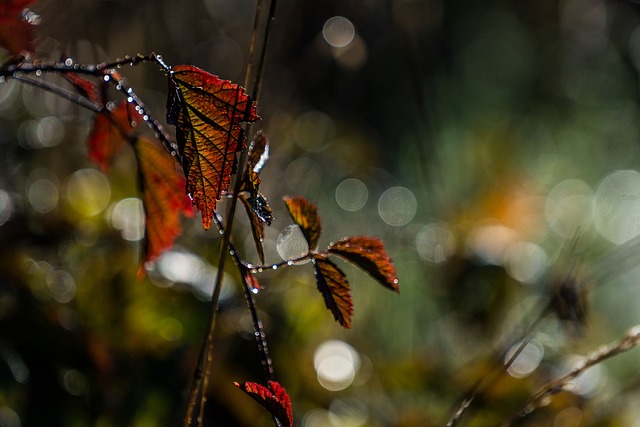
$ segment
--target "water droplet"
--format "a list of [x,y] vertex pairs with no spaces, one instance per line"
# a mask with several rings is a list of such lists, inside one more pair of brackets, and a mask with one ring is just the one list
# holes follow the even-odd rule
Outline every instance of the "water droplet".
[[173,157],[177,156],[177,152],[175,151],[171,151],[170,155],[171,153],[171,157],[172,155]]
[[254,268],[253,268],[249,271],[253,274],[259,273],[258,272],[258,270]]
[[235,255],[235,252],[232,250],[230,250],[229,253],[232,257],[233,256]]
[[117,90],[121,90],[122,88],[122,87],[119,83],[116,87]]
[[143,120],[147,121],[149,120],[149,116],[145,114],[144,116],[143,114]]
[[0,83],[4,83],[5,82],[5,78],[4,76],[0,76]]
[[36,76],[40,77],[42,75],[42,71],[40,70],[38,70],[35,72]]
[[66,66],[72,66],[73,64],[73,59],[71,58],[67,58],[64,63],[65,63]]
[[224,230],[219,230],[219,234],[222,235],[224,235]]
[[260,289],[259,288],[255,288],[255,287],[251,289],[251,291],[252,293],[257,295],[259,293]]
[[277,270],[278,269],[278,265],[276,264],[275,263],[272,267],[273,270]]
[[290,266],[294,264],[294,262],[290,260],[288,262],[287,260],[287,265]]
[[132,103],[133,101],[133,97],[129,96],[127,99],[127,102]]
[[103,79],[104,79],[105,82],[109,82],[110,80],[110,76],[108,75],[104,75]]
[[263,269],[262,268],[258,268],[257,272],[260,273],[264,272],[263,271]]
[[132,92],[132,88],[128,88],[127,91],[128,94],[131,94]]

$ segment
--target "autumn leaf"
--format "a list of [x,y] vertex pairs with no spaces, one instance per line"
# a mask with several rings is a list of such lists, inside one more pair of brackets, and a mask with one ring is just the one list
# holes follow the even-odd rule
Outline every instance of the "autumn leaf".
[[283,199],[286,206],[293,220],[300,228],[309,246],[309,250],[315,250],[318,244],[318,240],[321,232],[321,221],[318,213],[318,209],[316,205],[299,196],[285,196]]
[[328,253],[337,255],[348,261],[353,263],[368,273],[384,286],[396,292],[399,292],[398,281],[395,268],[391,259],[385,251],[383,242],[376,238],[370,237],[362,236],[360,237],[350,237],[341,239],[335,243],[331,243],[328,248]]
[[[98,86],[95,82],[75,73],[64,73],[63,75],[66,80],[73,85],[74,88],[82,95],[97,105],[102,107],[103,99],[102,95]],[[101,81],[104,83],[104,80]]]
[[145,216],[145,262],[153,261],[165,250],[171,247],[176,237],[181,234],[180,214],[190,217],[194,214],[191,202],[184,192],[185,184],[185,179],[174,158],[168,154],[164,148],[157,140],[141,137],[135,142],[134,147],[139,167],[139,172]]
[[262,286],[257,279],[254,274],[252,274],[250,270],[244,266],[240,264],[240,271],[243,277],[244,282],[249,288],[252,292],[256,293],[264,288]]
[[349,285],[345,275],[342,271],[323,254],[314,254],[312,260],[314,268],[314,272],[318,289],[323,296],[325,302],[325,306],[331,311],[336,321],[342,326],[347,329],[351,327],[351,320],[353,313],[353,303],[351,298]]
[[283,427],[291,427],[293,424],[293,418],[290,398],[285,389],[277,381],[269,381],[268,388],[262,385],[254,382],[246,382],[242,384],[235,382],[234,384],[250,396],[274,416]]
[[27,7],[35,2],[35,0],[4,0],[0,2],[0,46],[9,51],[14,57],[18,57],[25,53],[33,53],[34,49],[33,42],[34,40],[33,27],[39,23],[40,19],[38,15],[30,11]]
[[109,168],[114,157],[125,141],[135,128],[136,123],[136,119],[139,115],[135,110],[133,104],[127,103],[124,99],[112,110],[97,114],[94,120],[94,124],[88,140],[88,154],[90,159],[98,164],[102,170],[106,172]]
[[194,206],[201,212],[203,227],[209,229],[218,199],[227,192],[231,176],[236,170],[236,153],[243,148],[245,139],[244,132],[240,125],[244,122],[259,121],[255,104],[242,87],[227,80],[223,80],[196,67],[187,65],[173,67],[169,74],[169,93],[167,105],[167,122],[176,126],[176,137],[182,160],[182,167],[187,180],[186,191],[191,196]]

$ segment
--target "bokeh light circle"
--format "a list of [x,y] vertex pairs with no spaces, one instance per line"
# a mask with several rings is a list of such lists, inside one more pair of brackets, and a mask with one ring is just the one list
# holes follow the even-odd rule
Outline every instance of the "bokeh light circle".
[[416,236],[416,248],[419,255],[425,261],[436,264],[443,263],[455,252],[456,246],[456,242],[454,234],[445,224],[433,223],[424,226]]
[[353,212],[362,209],[366,204],[368,197],[368,190],[366,185],[360,180],[353,178],[349,178],[341,182],[336,188],[335,195],[336,201],[343,210]]
[[616,244],[621,244],[640,234],[640,173],[633,170],[618,170],[605,177],[599,185],[594,196],[593,205],[593,216],[595,225],[600,234],[606,239]]
[[281,258],[286,261],[295,259],[303,256],[307,254],[309,250],[308,244],[303,234],[298,225],[289,225],[282,230],[278,236],[276,242],[276,249]]
[[330,340],[321,344],[315,351],[313,361],[317,376],[318,382],[326,389],[332,391],[337,391],[345,389],[351,385],[360,366],[360,356],[350,345],[342,341],[336,340]]
[[414,217],[417,211],[417,200],[413,193],[408,189],[404,187],[391,187],[382,194],[378,201],[378,212],[383,221],[392,226],[400,226],[408,224]]
[[355,28],[352,22],[346,18],[341,16],[334,16],[326,21],[323,26],[322,33],[324,40],[331,46],[337,48],[341,48],[350,44],[353,40],[355,36]]
[[94,169],[81,169],[72,174],[66,183],[64,195],[69,204],[79,213],[88,217],[95,216],[104,210],[107,206],[109,202],[111,194],[111,188],[106,176],[102,173]]

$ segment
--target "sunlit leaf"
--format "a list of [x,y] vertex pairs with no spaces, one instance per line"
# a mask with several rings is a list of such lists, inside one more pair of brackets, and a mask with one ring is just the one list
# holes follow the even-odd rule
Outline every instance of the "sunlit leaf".
[[34,35],[33,30],[35,25],[39,24],[39,16],[30,11],[27,7],[35,2],[35,0],[4,0],[0,2],[0,46],[9,51],[15,58],[25,53],[34,53]]
[[344,273],[323,254],[315,254],[312,259],[314,267],[314,272],[318,289],[323,296],[326,306],[332,313],[336,321],[342,326],[346,328],[351,328],[351,320],[353,313],[353,305],[350,293],[350,288],[348,282]]
[[243,148],[245,136],[240,123],[260,120],[255,104],[240,86],[192,66],[182,65],[173,68],[169,75],[169,95],[167,105],[167,122],[176,126],[176,136],[182,160],[182,167],[187,180],[186,190],[191,196],[195,207],[201,212],[203,227],[208,230],[218,199],[227,192],[231,176],[236,170],[236,153]]
[[235,382],[234,384],[250,396],[273,415],[279,422],[282,427],[291,427],[293,424],[293,418],[290,397],[284,388],[277,381],[269,381],[268,388],[262,385],[254,382],[246,382],[242,384]]
[[133,105],[123,100],[112,110],[96,114],[93,127],[88,140],[88,152],[89,158],[98,164],[103,171],[108,171],[114,156],[135,128],[139,115],[135,110]]
[[337,255],[355,264],[369,274],[384,286],[396,292],[399,292],[398,280],[392,260],[386,252],[382,241],[372,237],[361,236],[359,237],[350,237],[341,239],[335,243],[331,243],[328,249],[328,253]]
[[299,196],[285,196],[283,199],[286,206],[293,220],[300,228],[309,246],[309,250],[315,250],[318,244],[318,240],[321,232],[321,222],[316,205]]
[[176,237],[180,235],[181,229],[180,219],[181,215],[190,216],[194,214],[191,202],[184,192],[185,184],[185,179],[174,158],[169,155],[161,144],[156,140],[145,138],[139,138],[134,145],[139,166],[140,179],[145,215],[145,262],[155,260],[162,252],[171,247]]

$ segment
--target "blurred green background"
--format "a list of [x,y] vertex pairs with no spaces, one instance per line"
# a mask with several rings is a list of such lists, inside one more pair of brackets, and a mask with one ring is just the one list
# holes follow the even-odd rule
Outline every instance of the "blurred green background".
[[[297,193],[318,204],[324,225],[321,246],[344,236],[368,235],[382,238],[397,267],[401,292],[394,296],[358,270],[340,262],[351,283],[355,307],[352,331],[340,329],[324,306],[309,264],[268,272],[258,277],[265,289],[255,297],[265,326],[277,377],[292,397],[297,427],[443,426],[464,391],[485,374],[496,354],[508,349],[540,310],[561,278],[578,273],[588,306],[587,322],[577,326],[550,316],[541,323],[521,357],[496,385],[480,393],[460,425],[493,426],[515,414],[530,395],[602,344],[620,339],[626,330],[640,321],[636,236],[640,233],[640,153],[638,74],[640,63],[640,5],[632,0],[488,1],[401,0],[279,1],[258,107],[263,120],[251,130],[263,129],[271,141],[271,156],[262,173],[262,188],[277,218],[265,235],[268,264],[300,252],[280,197]],[[184,234],[140,282],[136,277],[142,233],[133,153],[126,147],[106,175],[87,160],[85,143],[94,116],[54,96],[10,80],[0,84],[0,426],[172,426],[180,423],[206,320],[220,237],[215,230],[203,231],[198,219],[184,222]],[[37,48],[40,58],[56,61],[65,54],[82,63],[95,63],[138,53],[159,52],[170,65],[192,64],[242,84],[256,4],[255,0],[125,1],[40,0],[33,8],[42,17]],[[231,384],[235,381],[262,381],[260,361],[236,272],[230,267],[222,297],[206,426],[272,426],[269,415]],[[640,352],[632,351],[597,366],[544,407],[516,423],[528,426],[640,426]],[[167,80],[155,65],[145,64],[120,70],[158,119],[164,122]],[[248,261],[258,262],[246,219],[239,213],[233,241]]]

